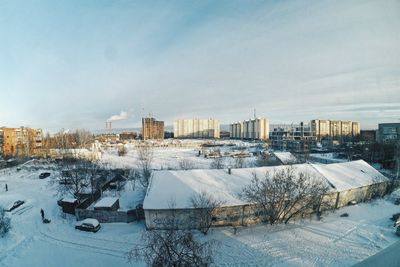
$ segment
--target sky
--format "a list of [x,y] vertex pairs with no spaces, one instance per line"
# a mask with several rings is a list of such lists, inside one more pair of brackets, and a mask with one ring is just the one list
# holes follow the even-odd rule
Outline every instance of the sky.
[[297,123],[313,119],[360,120],[362,129],[374,129],[381,122],[400,122],[400,0],[310,1],[223,1],[115,1],[89,0],[85,1],[63,0],[59,1],[13,0],[0,2],[0,126],[16,127],[21,126],[39,127],[51,132],[62,129],[102,129],[108,119],[114,120],[113,127],[139,127],[143,116],[150,114],[169,125],[178,118],[216,118],[225,124],[254,117],[254,108],[257,116],[266,117],[273,123]]

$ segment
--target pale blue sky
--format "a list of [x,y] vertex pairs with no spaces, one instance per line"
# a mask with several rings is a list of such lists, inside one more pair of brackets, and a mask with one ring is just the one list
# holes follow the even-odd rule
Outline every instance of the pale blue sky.
[[308,121],[315,118],[359,120],[364,128],[375,128],[378,122],[400,122],[400,1],[200,1],[26,1],[0,1],[0,125],[41,127],[54,132],[61,128],[79,128],[96,129],[103,128],[107,118],[122,111],[129,112],[129,119],[113,123],[115,127],[135,127],[140,125],[140,117],[150,112],[157,118],[172,124],[173,119],[187,117],[214,117],[225,123],[250,118],[255,107],[258,115],[268,117],[272,123]]

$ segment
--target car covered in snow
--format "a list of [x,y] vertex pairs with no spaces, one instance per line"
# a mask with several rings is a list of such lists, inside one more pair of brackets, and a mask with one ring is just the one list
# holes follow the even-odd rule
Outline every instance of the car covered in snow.
[[39,179],[44,179],[50,176],[52,174],[48,172],[44,172],[39,175]]
[[101,226],[97,219],[89,218],[88,218],[79,222],[75,225],[75,229],[81,230],[84,231],[97,232],[101,227]]
[[13,205],[8,211],[10,212],[15,209],[24,204],[25,202],[20,200],[16,200],[18,201],[15,201]]

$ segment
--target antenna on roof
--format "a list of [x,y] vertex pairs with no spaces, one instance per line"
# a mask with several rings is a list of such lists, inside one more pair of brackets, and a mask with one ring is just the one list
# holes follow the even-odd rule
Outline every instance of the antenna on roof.
[[256,119],[256,108],[254,108],[254,119]]

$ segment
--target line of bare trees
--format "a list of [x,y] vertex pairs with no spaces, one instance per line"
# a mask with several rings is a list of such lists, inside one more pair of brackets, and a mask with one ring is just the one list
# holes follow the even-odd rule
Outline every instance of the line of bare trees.
[[262,222],[269,222],[270,224],[281,223],[288,223],[291,219],[308,215],[315,211],[319,216],[323,206],[327,204],[323,202],[324,196],[328,191],[329,187],[323,181],[303,172],[296,172],[294,168],[289,166],[283,169],[265,173],[264,177],[259,177],[254,173],[251,182],[243,189],[243,197],[248,201],[256,204]]

